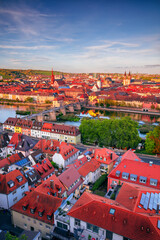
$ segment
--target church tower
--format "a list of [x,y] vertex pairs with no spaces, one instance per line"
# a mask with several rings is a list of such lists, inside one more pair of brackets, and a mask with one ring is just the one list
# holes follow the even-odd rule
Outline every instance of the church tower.
[[127,77],[126,71],[124,74],[123,83],[124,86],[129,85],[130,85],[131,77],[131,75],[130,71]]
[[51,85],[55,84],[54,83],[54,78],[55,80],[53,72],[53,67],[52,69],[51,81]]

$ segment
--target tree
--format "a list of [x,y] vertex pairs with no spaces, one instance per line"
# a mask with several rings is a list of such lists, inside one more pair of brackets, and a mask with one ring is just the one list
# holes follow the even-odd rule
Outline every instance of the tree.
[[120,119],[104,119],[98,120],[82,119],[81,124],[79,130],[80,128],[83,143],[99,144],[99,146],[110,146],[120,148],[136,148],[140,140],[137,129],[138,127],[138,123],[132,120],[128,117],[124,117]]
[[25,100],[25,102],[33,103],[34,101],[35,100],[31,97],[27,97]]
[[5,236],[5,240],[27,240],[27,236],[24,234],[20,236],[22,237],[17,238],[19,237],[14,236],[8,232],[7,232]]
[[160,154],[160,126],[156,126],[158,127],[155,127],[153,131],[151,131],[147,134],[145,144],[145,148],[148,153],[151,153]]

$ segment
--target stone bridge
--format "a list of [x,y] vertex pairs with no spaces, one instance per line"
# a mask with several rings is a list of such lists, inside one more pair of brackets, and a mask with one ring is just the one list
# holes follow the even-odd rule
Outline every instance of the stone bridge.
[[43,112],[38,113],[23,117],[23,118],[28,119],[33,121],[35,120],[40,122],[43,121],[56,121],[56,116],[60,114],[61,112],[64,115],[66,115],[67,112],[73,113],[77,110],[81,110],[81,107],[84,106],[84,103],[79,102],[77,103],[72,103],[67,105],[63,105],[59,107],[54,107],[47,110],[41,111]]

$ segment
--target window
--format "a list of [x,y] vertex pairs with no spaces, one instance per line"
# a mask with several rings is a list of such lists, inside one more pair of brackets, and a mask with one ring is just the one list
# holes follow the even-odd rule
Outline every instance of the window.
[[137,175],[133,174],[130,174],[130,180],[132,181],[136,181],[137,179]]
[[150,181],[150,185],[157,186],[157,184],[158,180],[156,179],[152,179],[151,177]]
[[75,219],[75,224],[76,226],[80,226],[80,220],[79,219]]
[[122,171],[116,171],[116,176],[119,177],[121,172]]
[[27,224],[24,224],[24,227],[27,228]]
[[128,179],[129,175],[129,173],[127,173],[123,172],[122,175],[123,180],[124,179]]
[[23,189],[25,188],[25,185],[24,185],[20,188]]
[[67,230],[68,229],[66,224],[60,223],[62,222],[57,221],[57,227],[62,228],[62,229]]
[[99,229],[100,228],[96,226],[91,224],[87,223],[87,229],[92,231],[93,232],[98,233]]
[[109,212],[110,214],[114,215],[115,211],[115,209],[111,208]]
[[13,195],[16,194],[16,190],[13,192],[12,193]]
[[146,183],[147,179],[146,177],[140,176],[139,181],[141,183]]
[[17,197],[13,199],[14,202],[17,201]]
[[31,208],[30,211],[33,215],[35,213],[35,209],[37,208]]
[[43,224],[41,223],[38,224],[41,226],[43,226]]
[[8,182],[7,183],[11,189],[14,185],[15,185],[13,181],[11,180]]
[[50,229],[50,226],[46,225],[46,228],[49,229]]

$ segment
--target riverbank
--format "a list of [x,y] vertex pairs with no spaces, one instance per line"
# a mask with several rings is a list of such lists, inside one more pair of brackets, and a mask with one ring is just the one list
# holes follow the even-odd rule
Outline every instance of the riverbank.
[[17,102],[1,102],[0,100],[0,105],[4,105],[15,106],[26,106],[30,107],[28,106],[41,107],[45,107],[43,108],[48,107],[52,107],[52,104],[50,103],[31,103]]

